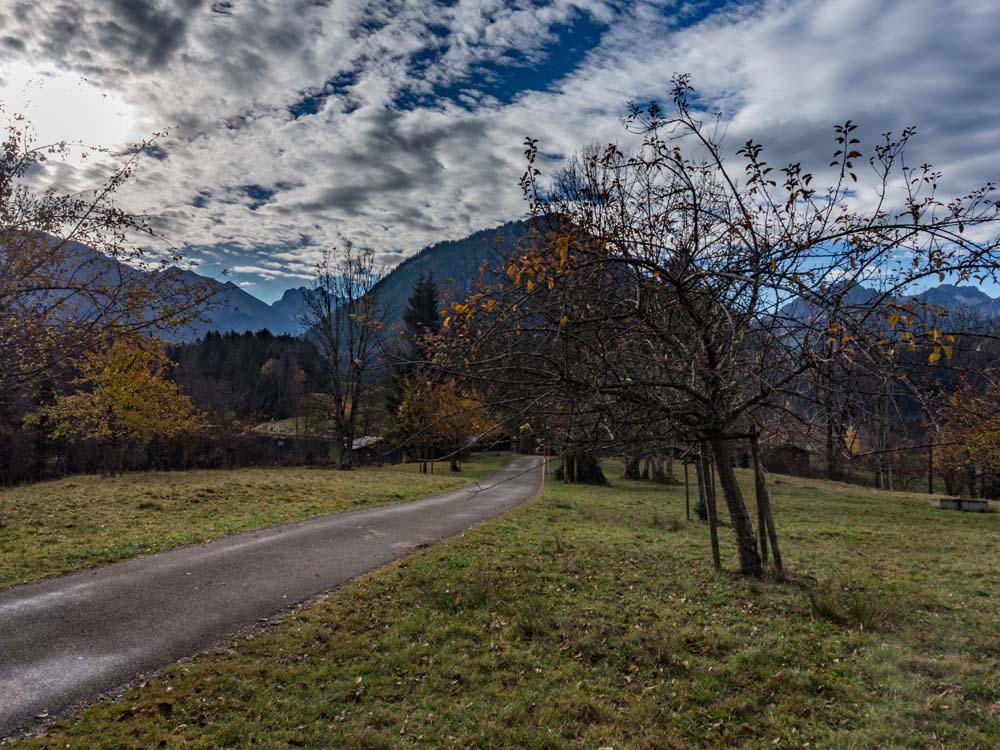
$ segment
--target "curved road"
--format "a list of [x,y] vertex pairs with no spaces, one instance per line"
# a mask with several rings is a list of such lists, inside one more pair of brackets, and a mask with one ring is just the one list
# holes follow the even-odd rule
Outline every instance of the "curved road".
[[520,457],[477,485],[419,501],[338,514],[237,535],[202,544],[61,577],[0,592],[0,738],[32,729],[39,714],[56,714],[158,668],[223,641],[226,636],[424,546],[460,532],[481,521],[494,518],[533,496],[539,488],[541,462],[534,457]]

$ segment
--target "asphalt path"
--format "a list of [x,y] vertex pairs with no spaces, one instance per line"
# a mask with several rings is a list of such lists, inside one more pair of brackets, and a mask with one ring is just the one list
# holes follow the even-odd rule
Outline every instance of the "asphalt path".
[[231,536],[222,539],[0,591],[0,738],[30,731],[48,716],[61,714],[173,662],[225,641],[226,637],[389,562],[501,514],[536,494],[541,480],[540,459],[520,456],[479,484],[414,502],[337,514]]

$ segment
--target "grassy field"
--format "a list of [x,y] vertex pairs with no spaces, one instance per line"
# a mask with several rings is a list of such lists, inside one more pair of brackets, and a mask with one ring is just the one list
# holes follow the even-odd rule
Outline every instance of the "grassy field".
[[451,489],[489,474],[503,464],[503,459],[482,458],[465,465],[461,474],[449,474],[445,465],[434,475],[420,475],[415,464],[341,472],[322,468],[258,468],[227,471],[150,472],[126,474],[115,478],[81,476],[0,491],[0,588],[60,573],[160,551],[237,532],[324,514],[414,499]]
[[[571,488],[551,482],[543,496],[503,517],[360,580],[223,650],[203,654],[75,718],[52,723],[47,735],[14,743],[14,748],[485,748],[650,750],[668,748],[1000,748],[1000,516],[931,511],[924,496],[878,493],[821,481],[778,478],[774,486],[775,509],[791,582],[758,582],[712,573],[705,525],[684,521],[682,490],[614,480],[611,488]],[[729,529],[725,529],[725,566],[735,568]]]

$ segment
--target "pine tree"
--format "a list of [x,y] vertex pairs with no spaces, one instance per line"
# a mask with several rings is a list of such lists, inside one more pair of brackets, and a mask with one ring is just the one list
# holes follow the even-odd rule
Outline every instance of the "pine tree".
[[432,334],[440,332],[441,324],[439,308],[439,293],[432,274],[421,274],[414,286],[402,316],[406,341],[410,346],[414,354],[419,354],[420,359],[424,358],[422,340],[428,333]]
[[401,335],[388,350],[389,367],[385,385],[386,403],[390,415],[395,415],[403,401],[406,380],[419,371],[428,354],[425,342],[426,337],[440,332],[441,327],[439,291],[432,275],[422,273],[414,285],[402,316],[403,325]]

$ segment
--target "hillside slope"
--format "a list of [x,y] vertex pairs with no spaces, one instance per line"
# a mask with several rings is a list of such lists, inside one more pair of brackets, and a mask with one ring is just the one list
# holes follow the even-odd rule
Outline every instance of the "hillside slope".
[[480,277],[480,266],[487,260],[496,263],[511,253],[530,230],[531,222],[515,221],[487,230],[477,232],[461,240],[440,242],[425,248],[393,269],[376,287],[381,301],[386,305],[387,321],[390,325],[400,322],[403,311],[414,285],[422,273],[432,275],[439,289],[442,305],[464,300],[473,289]]

